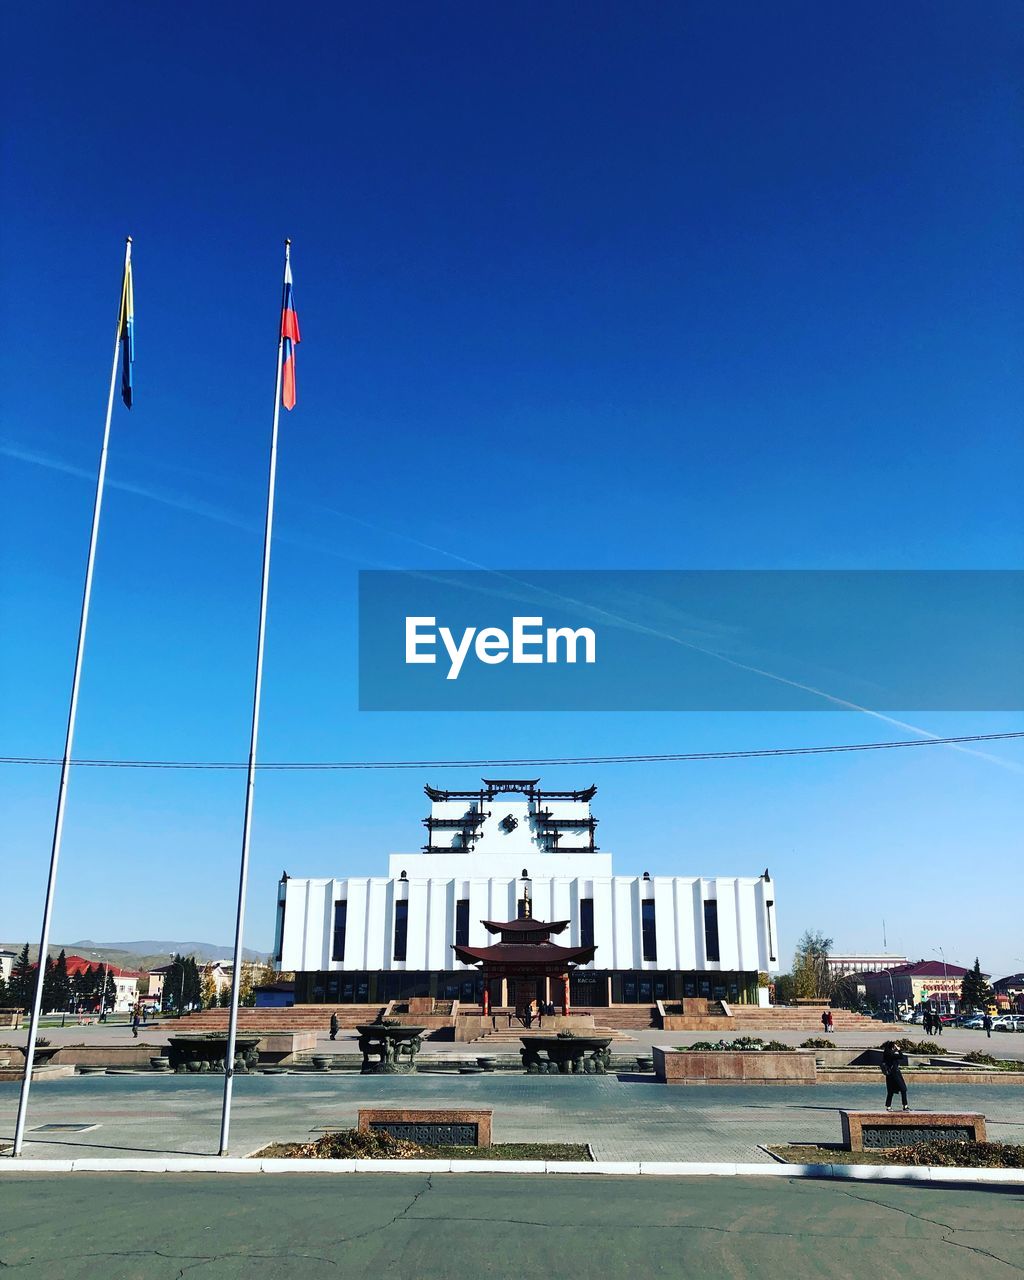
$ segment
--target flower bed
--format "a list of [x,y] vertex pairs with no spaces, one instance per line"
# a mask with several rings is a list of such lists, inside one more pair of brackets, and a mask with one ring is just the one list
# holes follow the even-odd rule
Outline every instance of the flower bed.
[[936,1141],[913,1146],[871,1151],[848,1151],[838,1146],[809,1144],[768,1145],[764,1148],[782,1162],[797,1164],[842,1164],[977,1168],[1024,1168],[1024,1146],[997,1142],[972,1143],[951,1141]]
[[294,1143],[272,1144],[254,1154],[253,1158],[344,1159],[407,1159],[536,1160],[593,1161],[588,1145],[572,1143],[517,1143],[495,1144],[489,1147],[444,1146],[434,1147],[396,1138],[384,1132],[372,1130],[363,1132],[352,1129],[328,1133],[310,1143]]

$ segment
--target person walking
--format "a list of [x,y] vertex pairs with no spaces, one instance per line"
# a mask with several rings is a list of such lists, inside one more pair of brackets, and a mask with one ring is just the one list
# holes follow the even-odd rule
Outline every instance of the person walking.
[[943,1030],[943,1024],[941,1015],[937,1012],[933,1018],[933,1023],[934,1031],[937,1036],[941,1037]]
[[831,1010],[826,1011],[826,1030],[829,1035],[833,1034],[834,1020]]
[[900,1067],[901,1053],[894,1041],[890,1040],[884,1043],[882,1047],[882,1070],[885,1076],[887,1092],[885,1106],[885,1111],[891,1111],[893,1098],[898,1091],[900,1095],[904,1112],[910,1110],[908,1103],[907,1086]]
[[132,1034],[134,1038],[138,1038],[139,1030],[140,1018],[138,1006],[134,1007],[131,1019],[131,1024]]
[[990,1014],[986,1012],[983,1018],[983,1027],[985,1030],[988,1038],[991,1038],[993,1020]]
[[332,1012],[330,1019],[329,1030],[329,1039],[335,1042],[339,1028],[339,1021],[336,1012]]
[[821,1013],[821,1021],[823,1028],[823,1032],[827,1034],[829,1029],[828,1022],[829,1015],[827,1009]]

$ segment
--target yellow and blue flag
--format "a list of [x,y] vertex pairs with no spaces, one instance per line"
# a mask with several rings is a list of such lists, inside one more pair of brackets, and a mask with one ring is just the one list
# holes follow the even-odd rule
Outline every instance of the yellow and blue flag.
[[122,289],[119,323],[119,338],[122,348],[122,370],[121,393],[124,404],[130,409],[133,401],[134,321],[134,304],[132,266],[129,248],[126,259]]

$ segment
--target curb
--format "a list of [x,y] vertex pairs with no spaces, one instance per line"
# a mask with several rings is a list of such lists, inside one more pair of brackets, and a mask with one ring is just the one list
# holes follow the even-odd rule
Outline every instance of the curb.
[[757,1163],[657,1162],[490,1161],[476,1160],[334,1160],[275,1158],[265,1159],[209,1157],[134,1159],[66,1159],[0,1158],[0,1176],[39,1173],[116,1173],[315,1174],[319,1175],[352,1173],[465,1174],[475,1173],[604,1176],[737,1177],[770,1177],[820,1179],[845,1181],[1024,1185],[1024,1169],[985,1169],[951,1167]]

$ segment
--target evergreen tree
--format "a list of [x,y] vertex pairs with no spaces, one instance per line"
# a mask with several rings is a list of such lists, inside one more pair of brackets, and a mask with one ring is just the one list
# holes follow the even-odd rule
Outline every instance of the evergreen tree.
[[165,1011],[174,1010],[179,1016],[182,1011],[183,998],[185,994],[184,987],[185,961],[181,955],[175,954],[172,958],[169,966],[165,973],[162,991],[162,1007]]
[[960,1003],[965,1010],[984,1009],[991,1003],[993,996],[993,990],[986,981],[980,967],[980,960],[976,957],[973,967],[965,975],[962,981]]
[[193,954],[185,959],[185,1008],[189,1010],[201,1007],[201,980],[196,960]]
[[9,1003],[10,997],[8,987],[6,981],[0,973],[0,1008],[9,1007]]
[[103,971],[101,971],[99,983],[105,986],[105,990],[103,994],[104,1002],[101,1008],[105,1008],[111,1010],[115,1007],[117,999],[117,988],[114,976],[110,970],[108,965],[105,971],[106,978],[105,985],[103,982]]
[[53,958],[48,955],[45,960],[43,982],[42,1010],[46,1012],[52,1011],[57,1007],[55,1003],[54,980],[55,966]]
[[232,988],[230,984],[225,984],[222,988],[219,994],[218,1001],[221,1008],[228,1008],[231,1004]]
[[71,983],[67,968],[66,952],[62,948],[54,965],[53,983],[54,1009],[58,1009],[62,1012],[67,1011],[71,1003]]
[[30,1006],[34,993],[35,973],[29,959],[29,946],[26,942],[13,966],[9,990],[14,1006],[24,1011]]

